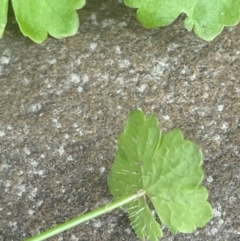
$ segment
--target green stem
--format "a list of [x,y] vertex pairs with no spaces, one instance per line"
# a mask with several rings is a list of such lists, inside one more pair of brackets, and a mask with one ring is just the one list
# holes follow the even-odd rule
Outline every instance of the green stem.
[[139,190],[138,192],[124,197],[117,200],[111,203],[82,215],[65,222],[43,232],[25,240],[26,241],[40,241],[45,240],[68,229],[72,228],[80,224],[104,214],[109,212],[126,204],[132,201],[145,195],[145,191],[143,190]]

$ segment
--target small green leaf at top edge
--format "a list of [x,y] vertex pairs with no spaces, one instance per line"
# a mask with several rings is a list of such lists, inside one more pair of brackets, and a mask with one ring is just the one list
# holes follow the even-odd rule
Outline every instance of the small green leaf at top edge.
[[168,25],[172,23],[181,13],[185,13],[187,17],[185,21],[185,26],[189,31],[193,29],[196,34],[201,38],[207,41],[213,40],[216,36],[220,34],[225,26],[235,26],[240,20],[240,1],[232,0],[210,0],[191,0],[193,1],[185,0],[167,0],[169,1],[161,0],[124,0],[126,5],[132,8],[137,8],[137,18],[142,25],[147,28],[155,28]]
[[42,43],[46,39],[48,34],[58,39],[69,36],[73,35],[77,32],[79,25],[79,19],[76,10],[84,6],[86,0],[40,0],[42,1],[34,0],[12,0],[12,3],[16,18],[17,21],[21,30],[24,35],[30,38],[37,43]]
[[7,22],[8,6],[8,0],[3,0],[1,1],[0,14],[0,38],[2,38]]
[[178,232],[187,233],[191,233],[198,227],[203,227],[212,217],[212,208],[207,200],[208,196],[207,189],[200,184],[205,176],[201,167],[202,163],[202,154],[200,150],[193,142],[184,139],[180,130],[173,130],[161,137],[161,132],[157,118],[153,116],[146,117],[142,111],[138,110],[132,112],[127,119],[123,133],[119,136],[118,143],[118,148],[115,160],[110,172],[108,180],[108,186],[115,199],[118,199],[129,194],[135,193],[139,190],[144,190],[146,195],[124,206],[128,212],[132,226],[139,238],[143,240],[147,239],[156,241],[163,236],[162,231],[151,210],[148,204],[149,200],[152,203],[161,222],[169,228],[171,232],[175,234]]

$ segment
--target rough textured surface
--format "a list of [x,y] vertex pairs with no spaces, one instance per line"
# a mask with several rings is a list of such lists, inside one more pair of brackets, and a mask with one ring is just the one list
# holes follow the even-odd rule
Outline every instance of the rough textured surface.
[[[3,38],[0,42],[0,213],[0,240],[9,241],[18,241],[82,213],[103,205],[113,200],[107,189],[107,176],[115,154],[117,137],[122,130],[125,119],[130,111],[139,107],[147,113],[158,115],[164,132],[178,126],[187,137],[201,146],[205,157],[204,166],[206,177],[204,183],[210,191],[209,199],[214,208],[214,219],[205,227],[192,234],[179,234],[175,237],[164,227],[165,237],[161,240],[228,241],[240,240],[240,125],[239,121],[240,105],[240,26],[227,29],[213,42],[205,42],[184,29],[181,19],[169,27],[153,30],[147,30],[141,27],[135,18],[135,11],[115,1],[95,1],[91,0],[80,13],[82,25],[77,36],[61,40],[50,38],[42,45],[37,45],[21,35],[14,22],[9,24]],[[131,230],[126,214],[119,210],[95,220],[75,228],[51,239],[56,241],[67,240],[77,241],[98,240],[121,240],[136,241],[135,233]]]

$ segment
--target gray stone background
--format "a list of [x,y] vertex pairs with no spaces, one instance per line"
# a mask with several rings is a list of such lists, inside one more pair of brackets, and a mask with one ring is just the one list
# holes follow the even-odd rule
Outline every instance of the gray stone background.
[[[165,228],[163,241],[181,241],[185,240],[204,241],[229,241],[240,240],[240,133],[239,115],[240,111],[240,26],[225,29],[221,35],[211,42],[205,42],[193,34],[186,31],[183,26],[183,16],[169,27],[152,30],[147,30],[140,26],[135,17],[135,10],[126,7],[117,1],[102,1],[89,0],[86,6],[79,12],[82,23],[78,33],[73,37],[57,40],[50,37],[40,46],[21,35],[12,16],[0,45],[0,240],[9,241],[18,241],[37,233],[57,224],[112,201],[107,185],[107,177],[115,155],[117,137],[123,129],[124,122],[130,111],[139,107],[148,114],[157,114],[164,132],[176,127],[181,129],[186,137],[197,143],[201,148],[205,157],[203,166],[206,176],[204,183],[210,192],[209,200],[214,208],[214,217],[206,226],[192,234],[179,234],[174,236]],[[49,239],[53,241],[70,240],[74,241],[101,240],[121,240],[136,241],[137,239],[129,224],[127,213],[117,210],[100,218]]]

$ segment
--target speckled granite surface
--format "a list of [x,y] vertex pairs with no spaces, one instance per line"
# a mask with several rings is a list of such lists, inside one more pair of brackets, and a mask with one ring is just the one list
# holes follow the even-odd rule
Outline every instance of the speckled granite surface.
[[[122,130],[125,119],[130,111],[139,107],[149,114],[157,114],[164,132],[174,127],[180,128],[188,138],[200,145],[205,156],[204,165],[206,176],[204,183],[210,191],[209,199],[214,208],[215,216],[207,226],[192,234],[174,236],[164,229],[165,235],[162,241],[184,241],[188,240],[203,241],[240,241],[240,125],[239,121],[240,105],[240,26],[226,30],[213,42],[205,42],[183,28],[183,24],[181,20],[166,28],[151,30],[144,29],[136,22],[134,11],[111,1],[89,1],[87,6],[81,11],[82,26],[76,36],[62,40],[48,39],[43,45],[37,45],[22,36],[14,23],[10,23],[4,36],[0,43],[0,241],[18,241],[82,213],[103,205],[113,200],[107,189],[107,176],[115,155],[117,137]],[[51,239],[55,241],[68,240],[78,241],[97,240],[121,240],[136,241],[137,239],[130,227],[127,215],[118,210],[96,220],[75,228]]]

